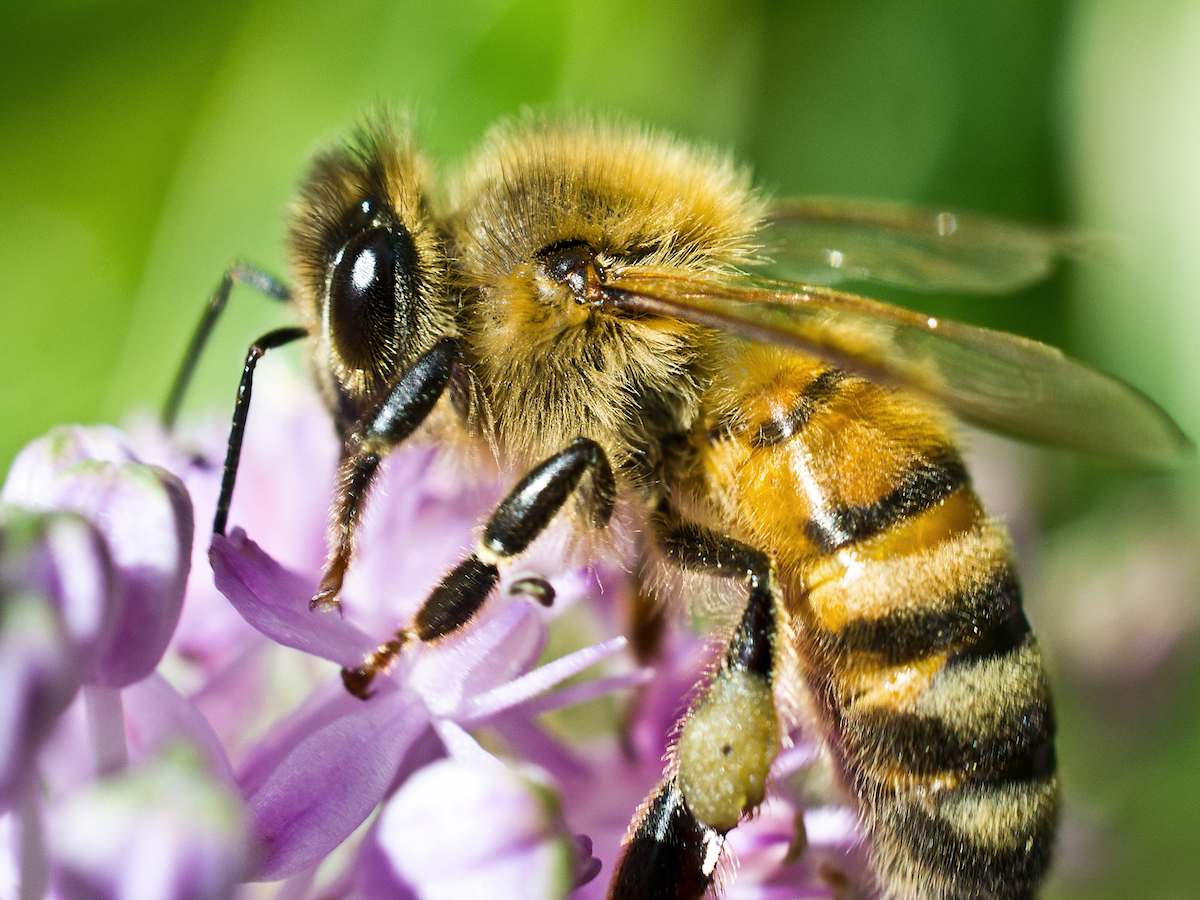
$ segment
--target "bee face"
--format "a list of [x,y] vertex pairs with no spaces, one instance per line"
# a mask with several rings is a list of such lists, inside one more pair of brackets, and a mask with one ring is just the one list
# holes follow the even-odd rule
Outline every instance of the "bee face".
[[[1146,460],[1179,459],[1191,445],[1169,418],[1139,392],[1029,340],[926,317],[828,288],[753,277],[761,243],[786,264],[828,267],[909,287],[955,290],[1008,289],[1043,274],[1064,243],[1053,234],[957,215],[874,204],[766,203],[728,161],[633,127],[529,119],[497,129],[452,189],[448,214],[430,212],[420,156],[385,124],[370,125],[351,146],[319,157],[301,194],[290,238],[303,328],[274,331],[250,347],[214,529],[224,528],[255,360],[264,350],[308,332],[314,370],[344,442],[333,514],[332,552],[313,607],[336,607],[364,499],[382,457],[431,418],[444,426],[424,431],[455,449],[482,442],[523,475],[483,527],[477,548],[446,576],[411,621],[343,680],[361,698],[409,643],[436,641],[469,625],[508,566],[564,508],[580,529],[604,529],[618,506],[643,522],[634,570],[651,573],[641,598],[665,566],[736,579],[747,591],[737,624],[682,728],[662,782],[637,813],[615,870],[611,900],[653,895],[700,899],[713,885],[726,833],[761,804],[787,711],[804,691],[845,785],[860,805],[882,891],[899,899],[1032,895],[1048,867],[1058,796],[1052,705],[1037,646],[1024,615],[1008,539],[983,509],[943,420],[942,407],[1012,434]],[[659,619],[644,614],[633,643],[652,656]]]
[[453,311],[446,292],[446,269],[441,237],[427,208],[425,164],[413,147],[384,121],[362,128],[353,144],[318,157],[301,192],[290,235],[291,258],[297,277],[297,304],[315,341],[314,366],[325,395],[343,427],[368,415],[396,376],[439,337],[452,332]]

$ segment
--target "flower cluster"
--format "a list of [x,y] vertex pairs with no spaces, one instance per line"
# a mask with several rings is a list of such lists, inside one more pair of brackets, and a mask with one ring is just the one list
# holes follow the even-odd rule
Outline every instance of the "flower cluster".
[[[409,647],[366,702],[348,695],[338,677],[415,611],[427,593],[472,544],[473,530],[502,495],[505,477],[481,465],[468,474],[431,448],[401,448],[385,463],[343,597],[346,617],[308,612],[325,554],[324,530],[336,457],[335,441],[313,395],[288,375],[262,373],[227,537],[202,537],[215,504],[224,444],[219,422],[170,438],[148,423],[123,433],[104,427],[59,429],[29,446],[15,461],[0,496],[0,880],[0,897],[222,898],[263,895],[254,882],[284,882],[274,896],[293,898],[602,898],[629,819],[658,780],[674,723],[713,650],[699,637],[672,632],[654,671],[633,665],[619,636],[622,602],[633,587],[620,559],[568,564],[561,532],[539,539],[463,633],[429,646]],[[865,875],[855,816],[846,807],[813,805],[812,774],[821,770],[819,749],[797,734],[774,768],[776,789],[755,818],[730,834],[729,845],[741,872],[725,886],[734,898],[830,897]],[[532,575],[550,582],[555,600],[551,609],[529,601],[518,588]]]

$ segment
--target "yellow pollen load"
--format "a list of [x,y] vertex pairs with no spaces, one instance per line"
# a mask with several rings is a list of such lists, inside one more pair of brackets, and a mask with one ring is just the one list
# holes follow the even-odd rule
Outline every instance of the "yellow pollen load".
[[684,728],[677,749],[680,786],[689,808],[698,821],[722,833],[734,828],[742,814],[760,804],[764,797],[767,772],[776,754],[779,737],[777,720],[770,683],[761,676],[744,672],[730,672],[722,670],[713,683],[707,696]]

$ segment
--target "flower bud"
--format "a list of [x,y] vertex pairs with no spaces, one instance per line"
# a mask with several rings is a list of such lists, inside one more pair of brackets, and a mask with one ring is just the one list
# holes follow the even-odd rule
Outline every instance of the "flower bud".
[[0,507],[0,807],[7,807],[31,776],[39,747],[87,675],[95,646],[112,634],[112,568],[102,539],[88,523],[71,514],[39,516],[11,507]]
[[577,842],[563,825],[557,793],[536,769],[513,770],[500,765],[476,765],[443,759],[418,771],[384,807],[376,839],[399,877],[427,900],[456,900],[469,897],[488,897],[494,900],[535,900],[566,897],[576,883]]
[[133,900],[149,896],[165,900],[223,900],[230,897],[247,870],[247,842],[239,804],[228,787],[212,779],[188,744],[176,745],[155,765],[96,783],[88,789],[72,794],[49,814],[47,835],[55,869],[56,892],[67,900]]
[[138,463],[119,432],[109,427],[60,427],[24,448],[11,466],[0,500],[36,511],[75,510],[103,535],[115,572],[119,612],[108,644],[101,648],[87,680],[106,686],[123,687],[145,677],[158,665],[178,619],[190,563],[193,524],[191,503],[181,482],[167,471]]

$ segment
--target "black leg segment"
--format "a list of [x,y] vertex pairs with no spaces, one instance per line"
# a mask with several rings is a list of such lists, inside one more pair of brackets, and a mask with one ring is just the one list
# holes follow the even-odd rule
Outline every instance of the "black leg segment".
[[615,501],[615,480],[604,449],[590,439],[578,438],[566,448],[537,466],[508,494],[486,524],[480,548],[449,573],[423,604],[410,628],[400,630],[395,639],[374,652],[359,668],[343,670],[343,681],[352,694],[366,698],[373,676],[387,667],[407,640],[433,641],[456,632],[474,617],[499,579],[499,562],[520,554],[541,533],[590,472],[590,490],[584,495],[588,520],[598,527],[608,523]]
[[161,414],[161,422],[168,432],[174,427],[183,398],[205,346],[217,321],[224,309],[234,284],[242,284],[257,290],[270,298],[285,302],[291,301],[291,294],[287,287],[265,272],[240,260],[233,264],[226,272],[211,298],[191,339]]
[[578,486],[586,472],[592,473],[592,489],[587,498],[587,509],[590,522],[594,527],[604,527],[611,516],[615,499],[614,477],[604,451],[592,440],[581,437],[572,442],[567,448],[536,467],[512,490],[488,522],[483,538],[483,548],[501,557],[509,557],[521,553],[542,531]]
[[351,434],[347,439],[339,469],[337,493],[332,514],[332,549],[318,590],[310,602],[310,609],[332,610],[339,608],[338,596],[353,553],[355,535],[371,482],[386,453],[412,434],[430,414],[454,377],[462,352],[458,340],[444,337],[417,359],[392,388],[364,430]]
[[499,579],[499,568],[495,564],[482,561],[473,553],[448,574],[429,596],[419,611],[414,623],[415,634],[421,641],[432,641],[450,634],[467,624],[478,610]]
[[233,490],[240,458],[240,453],[251,399],[253,375],[257,362],[266,351],[291,343],[308,335],[306,329],[298,327],[290,327],[273,330],[262,336],[250,346],[247,353],[242,376],[239,385],[229,438],[221,485],[213,527],[214,533],[224,535]]
[[675,779],[669,779],[660,786],[648,801],[623,850],[618,865],[618,875],[610,887],[609,900],[700,900],[712,884],[723,844],[723,836],[713,829],[698,822],[689,809]]
[[670,560],[683,568],[731,577],[745,577],[749,587],[749,598],[744,615],[727,649],[724,665],[730,670],[750,673],[770,678],[774,669],[777,614],[770,558],[764,553],[736,540],[693,524],[669,518],[660,519],[661,528],[660,541]]

